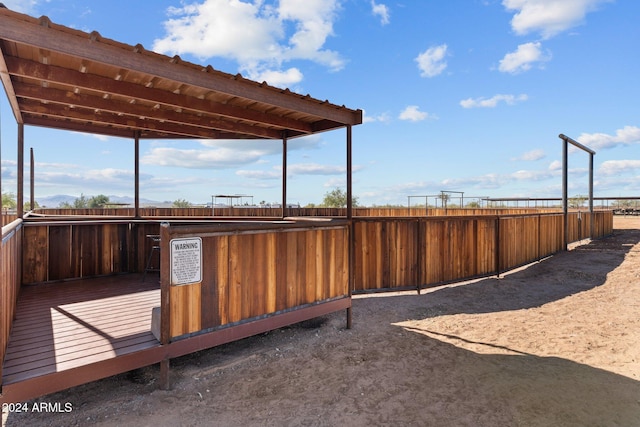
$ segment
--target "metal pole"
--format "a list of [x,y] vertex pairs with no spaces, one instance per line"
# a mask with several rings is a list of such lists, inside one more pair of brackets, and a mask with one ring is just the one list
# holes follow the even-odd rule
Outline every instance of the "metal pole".
[[593,200],[594,202],[593,191],[593,176],[594,154],[590,152],[589,167],[589,201],[590,223],[590,236],[592,240],[594,237],[594,205]]
[[563,196],[562,194],[563,214],[564,230],[563,243],[563,247],[565,251],[568,249],[568,169],[568,140],[563,138],[563,163],[562,188]]

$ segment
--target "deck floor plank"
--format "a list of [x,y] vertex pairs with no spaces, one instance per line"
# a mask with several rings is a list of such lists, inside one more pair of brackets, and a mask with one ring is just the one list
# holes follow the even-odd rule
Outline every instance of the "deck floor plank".
[[7,385],[112,359],[159,346],[158,342],[151,332],[151,309],[160,305],[160,291],[158,281],[148,280],[143,283],[141,275],[123,275],[93,279],[22,287],[18,301],[15,319],[4,361],[2,384]]

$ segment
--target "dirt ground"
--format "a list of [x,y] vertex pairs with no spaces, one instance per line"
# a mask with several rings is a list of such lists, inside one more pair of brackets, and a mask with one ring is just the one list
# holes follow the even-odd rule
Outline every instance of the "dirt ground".
[[587,243],[505,275],[430,289],[425,291],[358,296],[353,299],[353,328],[347,331],[344,311],[171,361],[172,389],[164,392],[157,387],[158,366],[154,366],[71,389],[30,402],[60,403],[64,412],[2,414],[7,426],[305,426],[640,426],[640,217],[614,218],[614,237]]

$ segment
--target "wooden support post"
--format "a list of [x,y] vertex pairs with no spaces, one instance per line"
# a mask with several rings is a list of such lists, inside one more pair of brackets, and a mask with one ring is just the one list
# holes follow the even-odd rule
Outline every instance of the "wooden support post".
[[170,390],[170,380],[169,376],[170,366],[170,359],[166,358],[168,359],[163,359],[160,363],[160,388],[163,390]]
[[500,219],[499,215],[496,219],[495,232],[495,264],[496,274],[497,278],[500,278]]
[[17,159],[17,204],[16,209],[18,218],[23,218],[24,214],[24,126],[23,122],[18,124]]
[[35,186],[34,182],[35,176],[35,166],[34,153],[33,148],[30,148],[30,211],[35,210]]
[[282,143],[283,141],[282,164],[282,210],[281,208],[282,216],[283,220],[286,216],[287,212],[286,206],[287,200],[287,138],[287,131],[283,132],[283,136]]
[[134,191],[134,217],[139,219],[140,215],[140,199],[139,195],[140,177],[139,147],[140,131],[135,131],[134,136],[134,174],[135,178]]

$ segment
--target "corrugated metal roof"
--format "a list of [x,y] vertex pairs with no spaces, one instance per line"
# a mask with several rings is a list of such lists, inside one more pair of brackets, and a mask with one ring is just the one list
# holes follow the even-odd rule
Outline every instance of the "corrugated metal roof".
[[170,57],[146,50],[142,45],[132,46],[105,38],[96,32],[88,33],[52,23],[47,17],[35,18],[0,7],[0,76],[18,123],[131,138],[138,132],[141,138],[218,138],[241,139],[254,138],[273,139],[290,138],[362,123],[362,112],[268,85],[218,71],[209,66],[198,65],[184,61],[178,56]]

